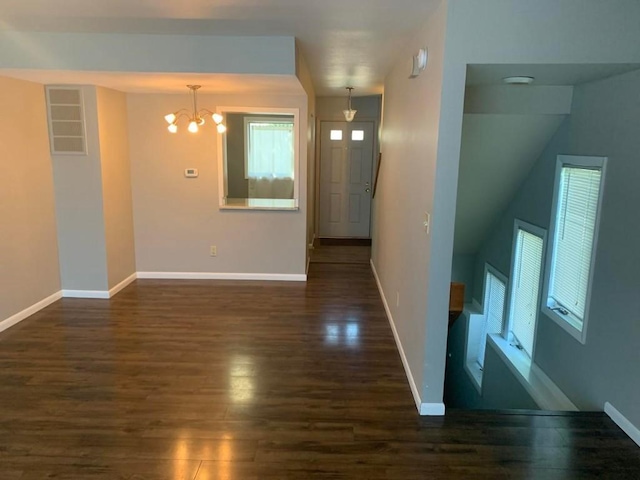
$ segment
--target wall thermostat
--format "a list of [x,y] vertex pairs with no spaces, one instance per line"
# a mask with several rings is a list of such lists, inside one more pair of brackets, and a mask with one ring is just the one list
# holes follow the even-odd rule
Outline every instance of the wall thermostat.
[[185,177],[190,178],[194,178],[198,177],[198,169],[192,168],[186,168],[184,172]]

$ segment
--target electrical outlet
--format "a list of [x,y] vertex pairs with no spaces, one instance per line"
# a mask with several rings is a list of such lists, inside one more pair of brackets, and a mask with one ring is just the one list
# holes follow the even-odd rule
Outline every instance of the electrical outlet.
[[217,256],[217,247],[215,245],[211,245],[210,248],[210,256],[214,257]]
[[424,218],[423,226],[426,233],[429,234],[430,230],[430,215],[427,211],[423,214],[425,215]]
[[399,307],[400,303],[399,292],[396,292],[396,307]]

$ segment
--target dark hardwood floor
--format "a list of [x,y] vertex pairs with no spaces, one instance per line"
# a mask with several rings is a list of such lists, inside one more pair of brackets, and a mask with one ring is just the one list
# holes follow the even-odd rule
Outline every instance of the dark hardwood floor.
[[137,281],[110,301],[63,299],[0,335],[0,479],[195,479],[199,480],[308,479],[504,479],[640,478],[640,450],[604,414],[559,415],[449,411],[443,418],[419,418],[368,264],[313,263],[308,284],[206,281]]

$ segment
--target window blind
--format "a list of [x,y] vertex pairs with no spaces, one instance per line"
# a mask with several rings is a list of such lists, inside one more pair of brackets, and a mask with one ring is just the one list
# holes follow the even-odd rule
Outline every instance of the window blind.
[[487,272],[485,283],[484,310],[484,322],[483,329],[478,348],[478,356],[477,360],[481,367],[484,367],[484,361],[487,338],[487,334],[502,334],[503,330],[504,312],[506,286],[503,282],[490,272]]
[[293,127],[293,123],[283,122],[250,122],[247,126],[248,144],[247,167],[247,177],[252,178],[294,178]]
[[513,279],[513,295],[511,317],[512,315],[511,331],[516,339],[525,351],[531,356],[533,348],[538,306],[538,299],[541,269],[542,263],[543,239],[522,229],[518,229],[514,272]]
[[551,277],[549,295],[557,304],[570,312],[581,322],[584,318],[597,211],[602,170],[570,166],[562,167],[558,196]]

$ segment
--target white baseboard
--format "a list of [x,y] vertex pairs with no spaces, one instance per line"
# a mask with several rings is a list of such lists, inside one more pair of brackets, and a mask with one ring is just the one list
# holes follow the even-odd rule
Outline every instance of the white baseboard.
[[444,403],[421,403],[420,408],[420,415],[427,416],[441,416],[445,415],[445,407]]
[[67,298],[76,298],[99,299],[110,299],[109,291],[83,290],[74,290],[62,289],[62,297]]
[[404,368],[417,409],[420,415],[435,416],[441,416],[445,414],[445,407],[444,403],[423,403],[412,373],[401,342],[382,286],[374,264],[371,258],[370,263],[386,313]]
[[1,332],[15,325],[21,321],[34,314],[58,300],[62,297],[61,292],[56,292],[48,297],[21,311],[4,320],[0,321],[0,332]]
[[639,447],[640,445],[640,430],[634,425],[612,405],[608,402],[606,402],[604,408],[605,413],[633,440]]
[[134,273],[119,283],[108,291],[109,297],[113,297],[115,295],[134,281],[135,281],[137,277],[137,273],[134,272]]
[[295,281],[304,282],[308,279],[306,274],[274,274],[246,273],[218,273],[196,272],[137,272],[137,279],[175,279],[210,280],[249,280],[272,281]]

